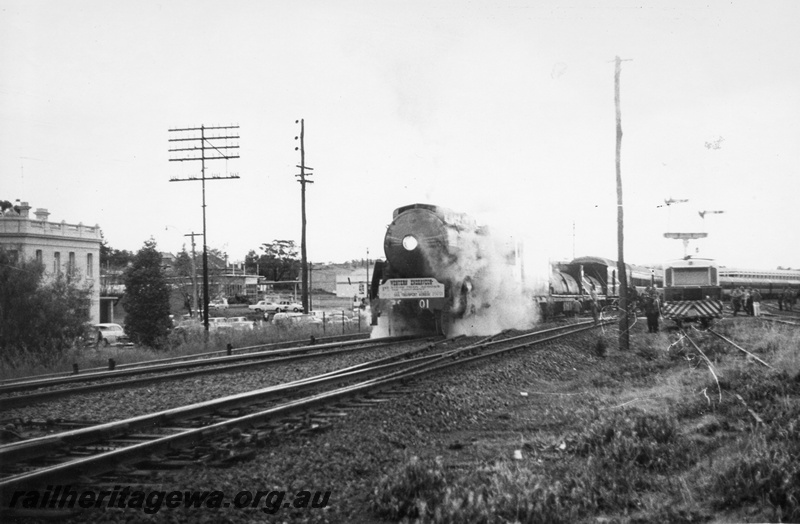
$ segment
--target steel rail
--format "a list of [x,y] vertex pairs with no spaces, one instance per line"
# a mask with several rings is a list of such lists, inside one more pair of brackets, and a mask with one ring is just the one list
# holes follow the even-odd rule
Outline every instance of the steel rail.
[[729,339],[714,330],[710,328],[706,330],[722,340],[731,345],[735,348],[743,352],[757,361],[763,365],[769,368],[773,369],[775,368],[754,354],[744,349]]
[[[350,334],[316,338],[314,344],[309,344],[309,339],[301,339],[262,344],[231,349],[230,354],[243,353],[261,348],[262,352],[272,349],[280,349],[296,347],[302,347],[302,344],[312,345],[327,344],[339,341],[362,340],[369,340],[369,333],[354,333]],[[157,359],[115,365],[115,370],[149,366],[164,363],[192,360],[198,360],[214,356],[229,355],[228,350],[214,350],[200,353]],[[21,377],[0,379],[0,386],[11,385],[17,383],[37,380],[73,376],[77,374],[73,371],[64,371],[52,373]],[[108,365],[80,370],[79,373],[88,373],[108,371]]]
[[[334,348],[340,348],[371,344],[370,348],[388,345],[404,340],[410,340],[423,337],[407,337],[389,337],[376,339],[356,340],[272,350],[236,355],[224,356],[135,368],[75,375],[10,384],[0,386],[0,394],[27,391],[44,387],[108,379],[113,378],[162,372],[188,368],[204,367],[227,363],[261,359],[268,359],[284,355],[294,355]],[[10,397],[2,397],[1,402]]]
[[383,343],[362,347],[354,347],[340,348],[325,352],[304,353],[268,359],[223,365],[174,373],[135,378],[126,380],[99,383],[62,389],[54,389],[31,393],[4,397],[0,398],[0,404],[3,410],[27,406],[55,398],[61,399],[68,395],[81,394],[107,390],[142,386],[161,382],[174,381],[190,378],[195,376],[235,372],[235,371],[282,364],[295,361],[321,358],[358,351],[367,351],[380,348],[394,343]]
[[[481,344],[447,352],[441,356],[431,356],[428,364],[417,364],[406,370],[293,401],[259,412],[166,436],[157,439],[86,458],[79,459],[0,480],[0,491],[23,484],[39,482],[63,475],[86,475],[112,469],[121,463],[140,460],[142,456],[175,447],[189,446],[237,427],[251,427],[268,419],[303,411],[373,390],[378,390],[402,381],[408,381],[450,367],[493,356],[498,354],[545,343],[612,323],[611,320],[579,327],[565,333],[522,343],[514,346],[459,360],[454,357],[469,351],[473,351],[481,347],[511,342],[540,335],[548,331],[562,330],[567,328],[559,328]],[[53,442],[63,442],[59,435],[34,440],[49,440]],[[21,452],[20,446],[16,446],[15,452]],[[85,430],[77,430],[69,433],[78,433]],[[94,429],[95,434],[103,426]],[[434,362],[443,364],[433,367]],[[341,375],[332,377],[341,380]]]
[[[782,319],[771,318],[763,317],[757,317],[761,320],[765,320],[771,322],[783,324],[787,325],[796,326],[800,325],[800,324],[786,320]],[[793,317],[788,317],[788,316],[785,318],[795,318]]]
[[399,354],[374,361],[372,366],[361,364],[315,376],[275,385],[257,390],[246,392],[130,418],[7,444],[0,446],[0,464],[9,464],[41,455],[54,447],[61,447],[67,445],[79,445],[124,434],[136,430],[151,428],[163,423],[201,416],[222,409],[228,409],[257,402],[264,402],[292,392],[349,379],[360,374],[374,372],[373,368],[380,370],[382,365],[391,367],[393,361],[408,362],[408,358],[434,346],[435,344],[428,344]]

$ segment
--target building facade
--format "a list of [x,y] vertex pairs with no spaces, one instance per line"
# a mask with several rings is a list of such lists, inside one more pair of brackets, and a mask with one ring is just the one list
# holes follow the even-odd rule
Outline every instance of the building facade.
[[30,207],[26,201],[21,204],[0,214],[0,244],[7,250],[17,252],[17,256],[24,259],[35,259],[45,265],[45,276],[53,277],[61,272],[67,272],[76,277],[79,285],[87,285],[91,290],[91,301],[90,316],[93,323],[100,323],[100,248],[102,241],[100,226],[86,226],[81,223],[75,224],[53,222],[47,221],[50,213],[45,209],[37,208],[32,218],[30,214]]

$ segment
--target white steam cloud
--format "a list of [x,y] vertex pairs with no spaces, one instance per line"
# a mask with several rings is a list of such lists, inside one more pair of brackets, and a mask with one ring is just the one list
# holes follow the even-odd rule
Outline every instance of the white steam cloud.
[[[433,255],[428,258],[440,281],[448,280],[456,285],[467,282],[468,293],[465,315],[461,318],[455,319],[450,335],[488,336],[507,329],[526,329],[534,326],[538,320],[538,311],[531,292],[525,288],[521,278],[522,266],[517,247],[511,239],[502,235],[478,233],[472,230],[452,231],[449,241],[451,256],[448,260],[442,260]],[[456,288],[452,291],[456,298],[454,307],[463,307],[460,297],[460,289]]]

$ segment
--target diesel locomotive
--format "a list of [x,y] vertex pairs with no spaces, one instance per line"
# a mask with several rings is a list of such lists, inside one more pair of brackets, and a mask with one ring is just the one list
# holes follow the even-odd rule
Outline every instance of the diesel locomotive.
[[664,268],[664,302],[662,308],[662,313],[665,318],[673,321],[679,326],[686,322],[698,322],[705,326],[709,325],[713,320],[722,318],[722,288],[720,284],[719,267],[713,259],[686,257],[667,263]]

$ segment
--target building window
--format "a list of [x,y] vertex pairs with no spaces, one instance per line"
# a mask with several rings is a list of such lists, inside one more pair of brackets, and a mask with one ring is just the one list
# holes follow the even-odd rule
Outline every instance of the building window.
[[68,259],[68,274],[72,277],[75,273],[76,266],[75,253],[73,252],[69,252]]
[[86,273],[88,278],[93,278],[93,255],[94,254],[91,253],[87,254],[87,268]]
[[61,270],[61,267],[60,252],[55,252],[54,255],[54,265],[53,272],[56,274],[60,274]]
[[37,249],[35,253],[35,259],[37,263],[42,264],[43,262],[43,254],[42,250],[38,249]]

